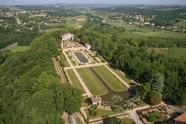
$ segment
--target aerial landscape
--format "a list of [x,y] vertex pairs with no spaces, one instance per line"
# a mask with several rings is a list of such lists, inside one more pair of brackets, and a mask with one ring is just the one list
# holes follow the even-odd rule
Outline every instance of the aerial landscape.
[[172,0],[141,0],[121,1],[101,0],[89,1],[81,0],[77,1],[73,0],[45,0],[35,1],[8,0],[4,1],[0,1],[0,103],[0,124],[186,124],[186,0],[180,0],[174,1]]

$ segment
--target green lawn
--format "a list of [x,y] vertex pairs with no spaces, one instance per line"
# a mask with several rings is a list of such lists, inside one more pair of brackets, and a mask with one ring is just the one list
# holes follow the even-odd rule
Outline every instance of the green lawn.
[[84,92],[85,92],[83,88],[78,79],[73,71],[74,70],[67,70],[67,73],[69,77],[72,82],[72,86],[83,91]]
[[13,52],[23,52],[30,49],[30,46],[19,46],[9,49]]
[[98,95],[105,94],[107,92],[106,89],[97,78],[91,71],[89,68],[81,68],[76,70],[78,71],[78,72],[84,82],[90,91],[93,95]]
[[166,119],[161,113],[157,111],[152,111],[154,112],[149,112],[143,115],[143,118],[144,116],[147,120],[147,121],[155,123],[158,122],[162,123],[160,122],[165,122],[166,120]]
[[128,84],[131,85],[129,84],[133,84],[133,82],[128,79],[125,75],[124,73],[123,73],[119,70],[114,68],[113,66],[109,65],[107,66],[112,69],[118,76]]
[[125,118],[121,120],[123,120],[126,124],[135,124],[134,120],[133,119]]
[[116,78],[106,67],[102,66],[96,66],[94,67],[93,67],[97,73],[101,76],[103,80],[107,83],[109,87],[115,91],[122,91],[127,89],[127,88],[123,83],[119,81],[120,80]]
[[186,51],[186,48],[169,48],[168,52],[168,56],[172,58],[182,58],[186,59],[186,53],[185,55]]
[[109,116],[117,113],[113,112],[115,111],[110,110],[98,109],[99,113],[98,111],[98,116]]
[[62,53],[61,58],[63,60],[65,68],[66,67],[70,67],[70,65],[64,55]]

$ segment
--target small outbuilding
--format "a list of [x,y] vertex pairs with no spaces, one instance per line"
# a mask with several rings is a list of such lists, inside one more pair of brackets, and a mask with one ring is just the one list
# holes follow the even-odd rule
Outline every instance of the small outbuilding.
[[91,45],[88,43],[86,43],[85,46],[86,49],[91,49]]
[[186,112],[184,112],[184,113],[174,119],[175,123],[176,124],[185,124],[186,122]]
[[101,106],[102,98],[98,96],[94,96],[90,98],[90,99],[92,103],[92,105],[97,105],[99,108]]

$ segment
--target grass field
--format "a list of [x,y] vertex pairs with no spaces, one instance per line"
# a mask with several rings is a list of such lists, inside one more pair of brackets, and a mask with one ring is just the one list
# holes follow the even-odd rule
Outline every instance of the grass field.
[[186,48],[169,48],[168,52],[168,56],[172,58],[182,58],[186,59]]
[[44,30],[42,31],[46,32],[50,32],[54,31],[61,30],[61,28],[53,28]]
[[69,28],[73,28],[74,26],[73,22],[71,21],[67,21],[66,23],[66,27]]
[[87,16],[83,15],[78,15],[80,16],[77,16],[69,18],[65,18],[68,23],[69,21],[69,25],[67,22],[66,26],[68,27],[72,27],[73,26],[75,28],[81,28],[82,27],[85,22],[86,24],[87,18],[88,20]]
[[186,27],[186,22],[182,21],[179,22],[173,25],[177,26],[181,26]]
[[30,46],[19,46],[9,49],[13,52],[23,52],[30,49]]
[[74,70],[67,70],[67,73],[69,77],[72,82],[72,86],[83,91],[84,92],[85,92],[83,88],[78,79],[73,71]]
[[130,25],[124,22],[110,22],[109,24],[120,27],[124,27],[125,29],[129,31],[132,30],[139,30],[143,28],[140,28],[135,25]]
[[91,71],[89,68],[81,68],[76,70],[78,71],[78,72],[84,82],[93,95],[99,95],[104,94],[108,91],[106,89],[96,77]]
[[133,84],[133,82],[128,79],[125,75],[125,74],[121,72],[121,71],[116,69],[110,65],[107,66],[112,69],[118,76],[128,84],[131,85],[129,84]]
[[168,48],[150,48],[147,50],[149,54],[162,54],[166,56],[167,56],[168,52]]
[[99,109],[98,112],[99,110],[98,115],[99,116],[109,116],[115,114],[115,112],[110,110],[107,110]]
[[156,54],[164,54],[164,55],[169,57],[172,58],[176,58],[181,59],[182,58],[186,59],[186,53],[185,55],[186,51],[186,48],[150,48],[147,50],[149,53],[150,55],[153,51],[155,55]]
[[65,68],[66,67],[70,67],[70,65],[64,55],[62,53],[61,58],[63,60]]
[[108,85],[109,87],[115,91],[122,91],[127,89],[127,87],[114,76],[106,67],[102,66],[97,66],[93,67],[96,71]]
[[158,37],[165,37],[178,38],[186,38],[186,34],[184,33],[177,32],[167,31],[163,31],[165,32],[158,34],[160,35],[155,35]]

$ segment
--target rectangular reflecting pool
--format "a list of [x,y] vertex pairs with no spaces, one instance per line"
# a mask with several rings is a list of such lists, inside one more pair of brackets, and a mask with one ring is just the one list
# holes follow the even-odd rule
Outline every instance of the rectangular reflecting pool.
[[79,61],[83,63],[87,63],[88,61],[88,59],[80,52],[74,52],[75,56],[79,59]]

